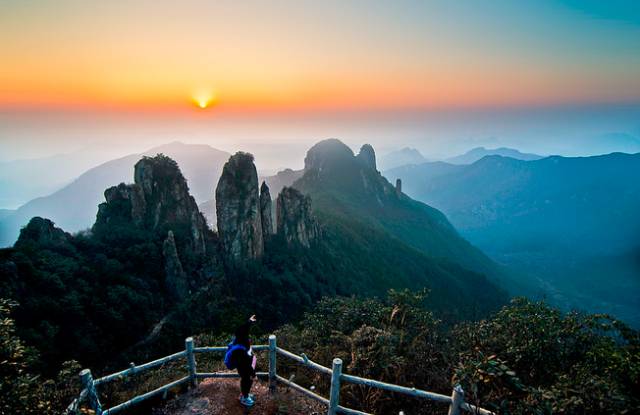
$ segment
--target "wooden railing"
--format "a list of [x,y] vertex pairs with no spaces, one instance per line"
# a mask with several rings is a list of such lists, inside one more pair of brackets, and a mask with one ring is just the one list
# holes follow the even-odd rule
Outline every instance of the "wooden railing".
[[[184,384],[196,386],[199,379],[210,378],[238,378],[238,374],[225,372],[206,373],[197,371],[195,355],[199,353],[225,353],[228,347],[194,347],[193,337],[185,339],[185,350],[138,366],[133,364],[127,369],[94,380],[89,369],[84,369],[79,373],[83,388],[80,394],[67,408],[67,415],[78,414],[80,405],[84,402],[98,415],[113,415],[155,396],[166,393],[171,389]],[[344,407],[339,405],[340,387],[343,382],[357,384],[448,404],[448,415],[457,415],[463,410],[476,414],[488,415],[494,412],[465,403],[463,389],[458,385],[454,387],[451,396],[387,383],[342,373],[342,360],[338,358],[333,359],[332,368],[328,368],[310,360],[305,354],[297,355],[277,346],[275,335],[269,335],[269,345],[254,345],[253,350],[269,350],[269,372],[257,372],[258,377],[268,379],[270,391],[274,392],[278,382],[326,405],[328,415],[342,414],[353,415],[372,415],[368,413]],[[186,358],[188,375],[107,409],[102,408],[96,388],[107,383],[133,375],[181,358]],[[294,361],[311,369],[331,376],[329,399],[327,399],[277,374],[277,354]]]

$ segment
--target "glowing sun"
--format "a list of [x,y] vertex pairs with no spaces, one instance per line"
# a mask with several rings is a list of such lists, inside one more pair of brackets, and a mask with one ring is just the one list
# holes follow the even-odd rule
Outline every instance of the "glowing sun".
[[200,92],[193,95],[192,98],[193,101],[196,106],[201,109],[206,109],[212,106],[216,103],[217,99],[216,94],[212,92],[208,91],[206,92]]

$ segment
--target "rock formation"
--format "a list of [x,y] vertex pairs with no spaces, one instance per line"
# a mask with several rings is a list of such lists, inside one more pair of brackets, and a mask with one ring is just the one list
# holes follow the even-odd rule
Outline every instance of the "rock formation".
[[173,232],[170,230],[163,244],[162,254],[164,259],[165,279],[165,286],[171,295],[176,300],[180,300],[185,298],[189,292],[189,286],[187,278],[178,255],[177,249]]
[[320,233],[318,224],[313,215],[311,208],[311,199],[292,187],[284,187],[278,196],[276,204],[276,210],[278,234],[283,236],[286,242],[290,246],[299,245],[308,248],[319,238]]
[[21,229],[19,237],[15,245],[16,247],[33,242],[40,245],[59,246],[66,244],[71,236],[59,228],[55,227],[53,221],[39,217],[33,217],[25,227]]
[[190,195],[187,184],[176,162],[165,156],[160,154],[154,157],[144,157],[135,165],[134,176],[134,184],[123,184],[107,189],[104,194],[106,202],[99,205],[97,217],[95,226],[107,225],[116,223],[131,224],[139,228],[152,231],[167,229],[183,229],[187,230],[190,246],[195,254],[204,254],[206,249],[205,243],[207,228],[206,220],[199,210],[194,198]]
[[248,260],[256,260],[263,255],[264,249],[257,172],[251,154],[239,152],[230,158],[225,165],[216,189],[216,204],[217,226],[225,262],[229,265],[237,266]]
[[373,170],[377,170],[376,163],[376,159],[375,152],[373,148],[370,144],[364,144],[361,148],[359,153],[356,157],[359,162],[364,166]]
[[261,219],[263,238],[266,240],[269,236],[273,234],[272,206],[272,201],[269,188],[264,180],[260,188],[260,207]]
[[338,140],[332,139],[319,142],[308,151],[305,160],[305,175],[297,181],[295,187],[312,196],[316,192],[322,193],[324,188],[330,188],[343,194],[354,200],[369,200],[371,206],[378,208],[397,202],[398,198],[395,187],[385,179],[377,169],[375,150],[368,144],[363,145],[358,155],[354,155],[350,148]]
[[328,139],[319,142],[309,149],[305,158],[305,172],[315,170],[320,174],[325,170],[344,163],[352,162],[354,155],[351,149],[339,140],[335,139]]
[[111,224],[115,221],[131,222],[138,227],[142,227],[144,224],[146,205],[144,195],[141,188],[136,184],[131,184],[127,185],[122,183],[117,186],[111,187],[105,190],[104,194],[106,202],[102,203],[98,206],[97,223],[106,225]]
[[400,178],[399,177],[396,181],[396,187],[395,185],[396,193],[398,197],[402,195],[402,182]]

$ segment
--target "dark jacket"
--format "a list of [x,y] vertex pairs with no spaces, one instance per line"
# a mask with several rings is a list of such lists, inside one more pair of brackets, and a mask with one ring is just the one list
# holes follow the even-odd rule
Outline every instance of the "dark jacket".
[[252,366],[253,356],[248,354],[251,344],[249,337],[249,333],[252,323],[250,320],[236,329],[235,336],[235,343],[240,344],[246,347],[247,351],[239,349],[234,351],[232,356],[237,365],[238,372],[241,376],[246,375],[255,376],[255,371]]

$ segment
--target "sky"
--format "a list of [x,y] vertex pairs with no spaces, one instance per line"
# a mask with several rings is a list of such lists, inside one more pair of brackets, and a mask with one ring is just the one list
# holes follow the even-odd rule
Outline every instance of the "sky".
[[[356,144],[368,139],[384,149],[410,145],[437,155],[451,154],[477,143],[510,145],[545,153],[588,154],[601,150],[584,145],[600,135],[621,134],[640,138],[640,3],[636,1],[385,1],[137,1],[1,0],[0,5],[0,161],[37,157],[94,148],[96,160],[147,148],[168,141],[205,142],[229,151],[242,149],[264,154],[267,168],[289,165],[310,142],[331,136]],[[283,145],[297,149],[285,157],[277,157]]]

